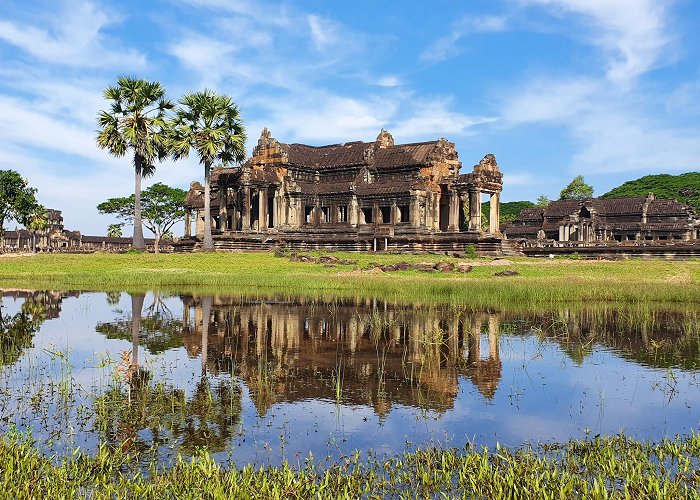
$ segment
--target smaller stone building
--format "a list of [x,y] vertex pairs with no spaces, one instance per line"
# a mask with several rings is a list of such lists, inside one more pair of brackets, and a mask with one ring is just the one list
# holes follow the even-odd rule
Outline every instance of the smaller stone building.
[[674,200],[656,199],[651,192],[647,197],[638,197],[577,200],[562,200],[554,201],[544,208],[532,208],[523,210],[516,220],[504,227],[504,235],[511,240],[534,240],[564,243],[570,242],[575,243],[635,242],[684,241],[697,239],[700,226],[700,219],[692,208]]

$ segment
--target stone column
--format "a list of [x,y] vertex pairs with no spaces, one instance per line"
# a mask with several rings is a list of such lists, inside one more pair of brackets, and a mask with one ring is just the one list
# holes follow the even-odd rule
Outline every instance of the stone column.
[[495,193],[490,196],[490,215],[489,232],[496,235],[500,233],[500,193]]
[[481,192],[477,190],[469,193],[469,209],[470,217],[469,230],[481,231]]
[[453,189],[450,193],[449,206],[448,231],[457,231],[459,228],[459,198],[456,190]]
[[184,238],[188,239],[189,238],[191,237],[191,223],[192,215],[191,211],[188,207],[185,211],[185,218],[184,223],[185,227]]
[[268,192],[267,188],[263,189],[259,189],[259,197],[258,195],[259,203],[259,215],[258,230],[263,232],[267,231],[268,227],[267,200],[268,196]]
[[198,208],[195,213],[195,227],[196,235],[199,239],[203,238],[204,232],[204,221],[203,221],[201,212]]
[[358,203],[357,196],[353,194],[352,196],[348,214],[350,225],[353,227],[357,227],[359,224],[359,212],[360,212]]
[[409,204],[409,221],[412,226],[419,226],[419,204],[418,197],[419,196],[415,195],[411,197]]
[[273,228],[277,228],[280,224],[281,217],[280,210],[280,202],[279,189],[276,189],[274,193],[273,200]]
[[227,188],[223,186],[219,186],[219,212],[220,228],[219,228],[222,232],[227,230],[228,218],[228,210],[227,203],[228,199],[227,192]]
[[241,207],[242,217],[242,231],[246,232],[250,232],[251,222],[250,213],[251,203],[251,199],[250,186],[244,186],[243,191],[243,206]]

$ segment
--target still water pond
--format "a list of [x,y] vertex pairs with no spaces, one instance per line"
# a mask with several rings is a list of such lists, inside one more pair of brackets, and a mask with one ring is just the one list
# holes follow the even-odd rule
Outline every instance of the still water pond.
[[27,430],[47,454],[65,455],[77,448],[93,452],[103,443],[136,452],[167,465],[178,453],[188,455],[205,446],[219,460],[230,464],[301,462],[310,455],[330,462],[353,453],[393,454],[428,445],[449,446],[539,443],[621,432],[646,440],[698,431],[700,412],[700,316],[694,308],[664,309],[648,305],[618,311],[614,305],[539,312],[490,311],[476,312],[449,307],[405,306],[376,301],[258,300],[216,296],[4,290],[2,294],[0,358],[0,431]]

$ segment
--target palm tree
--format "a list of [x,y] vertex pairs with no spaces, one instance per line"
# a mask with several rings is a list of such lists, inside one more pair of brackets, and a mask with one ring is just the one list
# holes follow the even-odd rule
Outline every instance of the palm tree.
[[222,166],[243,161],[245,157],[245,131],[238,108],[230,97],[216,93],[210,90],[188,93],[180,101],[180,106],[177,111],[172,132],[172,141],[171,145],[173,158],[177,160],[188,156],[191,149],[197,153],[204,168],[204,230],[203,251],[210,251],[214,249],[211,230],[210,195],[210,176],[213,165],[217,160]]
[[162,160],[168,156],[166,111],[174,109],[174,103],[166,99],[164,88],[160,83],[127,77],[119,77],[117,86],[106,87],[104,97],[111,102],[110,111],[100,111],[98,115],[98,124],[100,128],[97,137],[97,143],[100,148],[107,149],[113,156],[122,157],[129,151],[133,152],[133,163],[135,171],[135,194],[133,248],[141,250],[145,249],[141,213],[141,179],[155,173],[155,160]]
[[31,215],[28,223],[26,227],[32,235],[32,251],[36,253],[37,249],[36,244],[36,237],[37,233],[42,232],[46,230],[48,226],[48,219],[46,211],[43,206],[39,206],[35,214]]

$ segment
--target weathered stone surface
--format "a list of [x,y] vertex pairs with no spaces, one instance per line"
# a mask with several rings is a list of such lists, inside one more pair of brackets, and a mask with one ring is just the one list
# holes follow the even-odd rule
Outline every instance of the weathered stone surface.
[[452,263],[441,261],[442,262],[438,262],[435,266],[435,269],[439,271],[444,273],[448,273],[452,272],[455,268],[455,265]]
[[415,270],[426,272],[432,272],[436,270],[435,267],[435,263],[430,263],[422,262],[424,263],[419,263],[412,265]]
[[457,264],[457,271],[461,273],[468,273],[472,271],[473,267],[473,266],[467,263],[463,263],[461,262]]
[[507,276],[516,276],[520,274],[517,271],[513,270],[506,270],[498,272],[497,272],[493,275],[502,277]]

